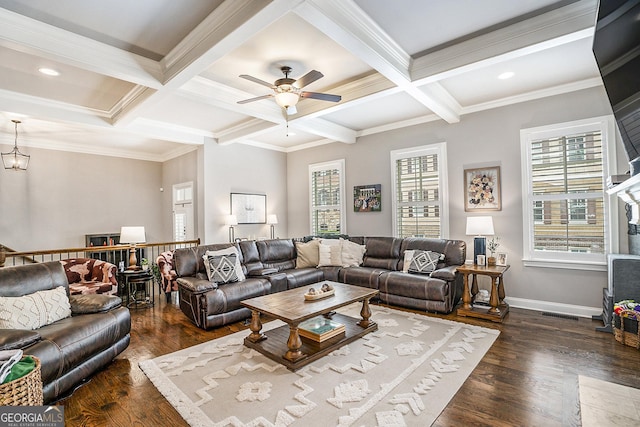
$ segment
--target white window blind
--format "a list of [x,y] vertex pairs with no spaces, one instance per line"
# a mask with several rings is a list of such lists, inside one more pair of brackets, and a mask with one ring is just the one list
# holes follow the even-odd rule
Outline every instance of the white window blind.
[[442,191],[446,177],[446,152],[444,143],[430,146],[418,147],[406,150],[391,151],[391,165],[394,175],[393,184],[393,208],[394,234],[398,237],[431,237],[438,238],[448,235],[448,222],[446,211],[447,202],[443,200],[447,191]]
[[599,120],[575,122],[537,130],[526,130],[522,132],[523,155],[523,206],[527,222],[524,228],[525,260],[550,260],[557,262],[603,263],[610,248],[610,220],[609,207],[604,185],[608,158],[606,139],[608,133],[607,120]]
[[309,167],[311,230],[311,234],[315,235],[324,234],[338,234],[346,232],[344,223],[345,215],[344,207],[345,203],[344,196],[344,159],[330,162],[310,165]]

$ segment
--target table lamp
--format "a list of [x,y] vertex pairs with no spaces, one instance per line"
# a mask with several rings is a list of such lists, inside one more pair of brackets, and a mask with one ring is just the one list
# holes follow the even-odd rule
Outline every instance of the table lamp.
[[232,214],[227,216],[225,222],[229,227],[229,240],[232,244],[233,243],[235,239],[234,234],[234,226],[238,224],[237,216]]
[[120,233],[120,244],[130,244],[129,265],[128,270],[138,270],[141,268],[137,265],[136,250],[136,243],[143,243],[146,241],[145,234],[145,230],[144,226],[122,226]]
[[494,230],[492,218],[491,216],[477,216],[475,217],[467,217],[466,232],[467,235],[474,235],[474,258],[473,260],[474,264],[478,264],[478,255],[486,255],[486,238],[483,236],[494,235]]
[[270,229],[271,237],[269,238],[274,239],[275,237],[275,224],[279,224],[278,223],[277,215],[273,214],[267,216],[267,224],[270,224]]

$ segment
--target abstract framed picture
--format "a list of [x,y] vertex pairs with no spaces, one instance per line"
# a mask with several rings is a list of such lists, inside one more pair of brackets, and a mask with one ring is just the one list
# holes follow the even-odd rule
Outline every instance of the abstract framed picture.
[[464,203],[465,211],[470,212],[493,211],[497,211],[501,210],[501,197],[500,166],[464,170],[464,193],[465,199]]
[[354,212],[381,212],[381,184],[373,184],[371,185],[354,186]]
[[237,217],[238,224],[266,224],[266,195],[241,193],[231,193],[231,214]]

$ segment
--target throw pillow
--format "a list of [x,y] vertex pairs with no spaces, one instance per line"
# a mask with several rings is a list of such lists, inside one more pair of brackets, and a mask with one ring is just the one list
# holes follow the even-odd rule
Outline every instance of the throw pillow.
[[237,256],[233,254],[229,255],[224,255],[208,256],[208,268],[207,270],[210,281],[220,284],[232,283],[238,281],[238,277],[235,266],[237,258]]
[[319,245],[319,260],[318,267],[333,266],[342,266],[341,246],[337,245],[329,245],[321,243]]
[[32,294],[26,295],[19,297],[0,297],[0,329],[21,329],[34,330],[57,321],[71,316],[71,309],[69,300],[66,289],[61,286],[51,290],[39,291]]
[[[225,260],[229,262],[233,261],[232,265],[234,265],[233,272],[238,279],[233,281],[243,281],[245,278],[240,261],[239,255],[235,246],[231,246],[231,247],[215,251],[206,251],[203,257],[206,272],[209,280],[218,283],[230,283],[226,281],[214,280],[213,275],[213,271],[211,267],[210,257],[228,256],[232,254],[235,258],[233,260],[229,259]],[[220,266],[220,260],[217,260],[216,265]],[[220,279],[221,275],[216,277]]]
[[295,242],[295,244],[297,255],[296,264],[296,268],[301,269],[299,268],[317,267],[319,263],[319,240],[312,240],[306,243],[302,242]]
[[364,255],[366,250],[366,247],[350,241],[348,240],[342,240],[342,267],[355,267],[360,266],[363,262]]
[[429,274],[435,270],[439,261],[444,259],[444,255],[436,252],[428,251],[415,250],[408,271],[410,273]]

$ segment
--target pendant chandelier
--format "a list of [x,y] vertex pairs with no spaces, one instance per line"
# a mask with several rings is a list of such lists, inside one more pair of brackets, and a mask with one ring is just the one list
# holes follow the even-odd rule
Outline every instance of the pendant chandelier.
[[5,169],[22,170],[27,170],[30,158],[30,155],[26,155],[21,153],[18,149],[17,143],[18,137],[18,124],[22,122],[18,120],[11,120],[14,124],[15,128],[15,138],[14,147],[12,151],[5,153],[1,153],[2,160]]

